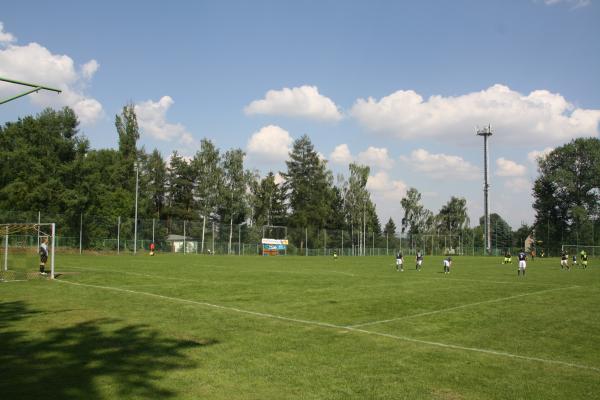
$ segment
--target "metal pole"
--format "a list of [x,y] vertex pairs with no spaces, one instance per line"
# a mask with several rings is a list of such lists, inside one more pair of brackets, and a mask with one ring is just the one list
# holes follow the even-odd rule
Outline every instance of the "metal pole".
[[344,249],[344,230],[342,230],[341,245],[341,254],[339,255],[343,255]]
[[37,246],[38,250],[40,246],[40,230],[39,226],[41,223],[41,213],[42,212],[38,211],[38,219],[37,236]]
[[307,228],[305,228],[305,240],[306,244],[305,249],[305,256],[308,256],[308,245],[307,232]]
[[238,227],[238,255],[241,255],[241,224],[239,224]]
[[139,168],[137,161],[134,167],[136,172],[136,178],[135,199],[135,211],[134,232],[134,255],[137,254],[137,230],[138,220],[137,222],[138,216],[138,200]]
[[4,262],[4,271],[7,271],[8,252],[8,235],[9,229],[8,224],[5,228],[6,231],[5,236],[5,243]]
[[153,217],[152,222],[152,243],[156,242],[155,241],[155,220]]
[[79,253],[81,256],[82,252],[82,213],[80,213],[80,233],[79,237],[80,241],[79,246]]
[[184,219],[183,224],[183,253],[186,254],[186,222]]
[[117,253],[120,254],[120,230],[121,218],[122,217],[118,216],[117,237]]
[[215,253],[214,246],[214,233],[215,235],[214,226],[214,220],[212,223],[212,255],[216,254]]
[[52,236],[51,243],[51,276],[50,274],[51,279],[54,279],[55,275],[55,223],[51,223],[51,232]]
[[491,239],[489,213],[489,194],[488,171],[489,168],[488,163],[488,145],[487,143],[488,137],[492,135],[492,130],[490,124],[489,126],[477,131],[477,136],[483,136],[484,140],[484,209],[485,249],[487,254],[489,255],[491,251]]
[[386,256],[388,255],[389,249],[389,232],[386,232]]
[[205,229],[205,217],[203,214],[203,220],[202,233],[201,250],[202,255],[204,251]]

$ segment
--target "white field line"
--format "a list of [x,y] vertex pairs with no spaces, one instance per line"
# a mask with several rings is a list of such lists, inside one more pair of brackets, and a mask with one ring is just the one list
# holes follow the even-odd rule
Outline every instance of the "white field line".
[[534,357],[524,356],[495,350],[476,348],[423,340],[402,336],[394,335],[328,323],[323,322],[299,319],[252,311],[231,307],[174,297],[113,287],[78,283],[74,282],[55,280],[55,282],[85,287],[116,291],[133,294],[147,296],[172,301],[202,306],[227,311],[296,323],[353,332],[422,344],[450,349],[467,351],[524,360],[595,371],[600,373],[600,368],[581,364],[570,363],[563,361]]
[[29,280],[0,280],[0,283],[4,283],[19,282],[26,282]]
[[458,278],[427,277],[423,277],[419,279],[430,280],[437,280],[460,281],[474,282],[489,283],[503,284],[520,285],[527,285],[548,286],[556,286],[556,284],[550,283],[540,283],[524,281],[503,281],[481,280],[474,279]]
[[458,306],[437,310],[404,316],[383,320],[375,321],[352,325],[347,326],[350,328],[354,328],[386,323],[391,322],[412,318],[436,314],[480,305],[485,304],[500,302],[517,298],[533,295],[554,291],[577,288],[580,286],[571,286],[567,287],[549,289],[521,294],[478,302],[465,304]]

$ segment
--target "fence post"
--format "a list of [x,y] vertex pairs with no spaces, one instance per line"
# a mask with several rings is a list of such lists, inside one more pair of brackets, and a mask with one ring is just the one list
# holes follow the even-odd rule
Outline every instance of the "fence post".
[[79,244],[79,253],[81,256],[82,252],[82,213],[80,213],[80,227]]
[[152,243],[155,243],[155,220],[153,217],[152,222]]
[[186,254],[186,222],[184,219],[183,224],[183,253]]
[[305,249],[305,256],[308,256],[308,243],[307,228],[305,228],[305,240],[306,244]]
[[212,221],[212,255],[216,254],[215,253],[214,244],[214,236],[215,232],[214,227],[214,221]]
[[117,254],[120,254],[120,229],[121,219],[119,215],[118,217],[117,234]]
[[341,242],[341,251],[340,255],[344,256],[343,255],[344,251],[344,230],[342,230],[341,235],[342,233]]
[[37,237],[37,246],[38,250],[40,246],[40,231],[39,226],[41,223],[41,213],[42,212],[38,211],[38,220]]
[[8,240],[9,228],[7,224],[5,228],[6,229],[5,238],[5,243],[4,262],[4,271],[7,271],[8,252]]

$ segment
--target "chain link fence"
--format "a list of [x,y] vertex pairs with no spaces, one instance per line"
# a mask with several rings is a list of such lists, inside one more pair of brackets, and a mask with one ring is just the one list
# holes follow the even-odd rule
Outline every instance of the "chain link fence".
[[[158,252],[201,254],[260,255],[262,250],[263,227],[246,223],[224,223],[208,219],[191,220],[164,219],[138,219],[136,236],[136,221],[132,218],[91,215],[86,213],[60,214],[4,211],[0,211],[0,223],[37,222],[55,222],[57,227],[56,246],[57,251],[81,252],[86,251],[121,253],[148,252],[152,242]],[[341,256],[392,256],[400,249],[406,255],[414,255],[419,249],[426,255],[485,255],[481,238],[475,238],[471,230],[455,234],[389,235],[356,229],[320,229],[313,227],[287,227],[286,232],[288,242],[286,255],[319,256],[330,256],[335,252]],[[14,237],[9,240],[32,246],[37,245],[37,237]],[[500,256],[508,250],[515,254],[519,250],[507,244],[499,248],[492,248],[492,254]]]

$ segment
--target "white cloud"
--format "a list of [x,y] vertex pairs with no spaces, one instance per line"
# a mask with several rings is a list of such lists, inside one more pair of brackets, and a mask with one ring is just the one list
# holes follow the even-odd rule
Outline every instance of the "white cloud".
[[357,100],[351,110],[351,115],[370,131],[403,139],[413,139],[434,138],[449,142],[463,141],[475,142],[475,126],[491,123],[495,131],[492,140],[507,144],[518,144],[561,143],[580,136],[598,136],[598,125],[600,121],[600,110],[576,108],[561,95],[544,90],[536,90],[525,96],[503,85],[497,84],[485,90],[454,97],[432,96],[426,100],[413,90],[400,90],[378,100],[371,98]]
[[353,161],[353,157],[351,153],[347,144],[341,144],[336,146],[332,153],[330,154],[329,158],[331,162],[336,164],[343,165],[348,165]]
[[501,157],[496,160],[496,165],[498,169],[496,172],[496,176],[511,177],[517,177],[524,176],[527,171],[526,167],[515,162]]
[[387,148],[378,148],[370,146],[367,150],[359,153],[357,159],[359,163],[368,165],[372,167],[376,167],[384,169],[389,169],[393,166],[394,162],[389,156]]
[[[62,90],[61,94],[46,91],[42,91],[28,95],[27,99],[37,106],[44,107],[59,107],[68,106],[74,109],[82,124],[87,125],[92,124],[103,115],[102,104],[85,93],[85,88],[98,68],[98,63],[94,60],[85,63],[80,72],[76,70],[74,60],[66,55],[53,54],[48,49],[37,43],[33,42],[23,46],[11,44],[17,40],[12,34],[2,31],[4,26],[0,25],[0,43],[9,44],[4,48],[0,48],[0,76],[56,88]],[[3,83],[0,87],[0,95],[7,97],[25,91],[24,86]]]
[[518,177],[504,182],[504,187],[509,190],[516,193],[520,193],[529,192],[532,186],[531,182],[527,179],[522,177]]
[[540,151],[535,150],[528,153],[527,156],[529,161],[533,164],[537,165],[537,162],[538,158],[542,157],[542,158],[546,157],[549,153],[553,151],[553,147],[546,147],[546,148]]
[[374,196],[374,200],[380,199],[383,200],[395,200],[399,201],[406,194],[407,186],[403,181],[398,180],[394,180],[384,171],[380,171],[374,175],[370,175],[367,182],[366,187]]
[[573,7],[571,8],[578,8],[587,6],[591,5],[591,0],[542,0],[545,5],[551,6],[559,4],[567,4],[571,6]]
[[181,144],[188,146],[192,145],[196,142],[193,137],[181,123],[174,124],[167,122],[166,114],[168,110],[174,103],[173,99],[169,96],[163,96],[156,102],[149,100],[139,103],[135,105],[135,110],[137,117],[139,126],[143,133],[147,134],[156,139],[166,141],[171,141],[176,140]]
[[87,80],[91,80],[93,76],[97,71],[99,67],[99,63],[95,60],[93,59],[88,62],[82,65],[81,72],[82,70],[82,76]]
[[451,179],[466,180],[474,180],[479,178],[480,172],[478,168],[462,158],[462,157],[443,154],[433,154],[423,149],[418,149],[411,152],[410,157],[402,156],[399,158],[408,164],[414,170],[422,173],[434,179],[445,180]]
[[342,116],[335,103],[329,98],[320,94],[316,86],[305,86],[290,88],[284,88],[281,90],[269,90],[266,94],[264,99],[252,101],[243,111],[248,115],[256,114],[277,115],[308,118],[310,119],[336,121],[340,120]]
[[8,32],[4,32],[4,26],[3,22],[0,22],[0,44],[9,44],[16,41],[17,39],[14,35]]
[[262,128],[257,132],[253,133],[248,142],[247,147],[248,154],[262,160],[273,162],[284,161],[287,159],[293,140],[289,132],[275,125],[270,125]]

